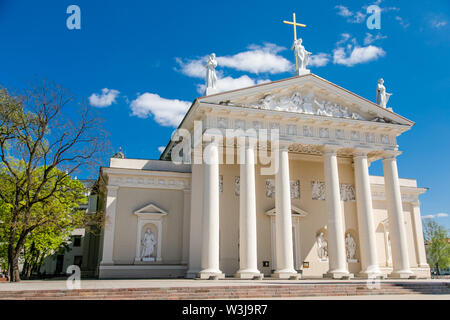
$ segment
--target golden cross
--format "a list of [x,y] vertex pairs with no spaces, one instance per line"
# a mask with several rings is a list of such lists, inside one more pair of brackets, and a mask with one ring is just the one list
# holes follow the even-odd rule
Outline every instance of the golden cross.
[[[302,24],[296,22],[296,17],[294,12],[293,14],[293,20],[292,22],[283,20],[283,23],[291,25],[293,25],[294,33],[294,43],[297,39],[297,37],[296,28],[297,26],[302,27],[306,27],[306,25]],[[298,68],[298,64],[297,57],[296,55],[296,68]]]

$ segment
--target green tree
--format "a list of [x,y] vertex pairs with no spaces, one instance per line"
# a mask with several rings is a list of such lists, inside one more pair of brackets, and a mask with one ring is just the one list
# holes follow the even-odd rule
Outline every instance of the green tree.
[[61,194],[55,193],[51,200],[51,203],[44,209],[38,206],[34,209],[37,213],[33,216],[54,217],[46,223],[37,227],[30,233],[25,242],[24,249],[24,267],[22,273],[29,278],[33,271],[38,271],[44,260],[48,256],[58,251],[58,249],[65,249],[72,230],[76,228],[83,227],[92,221],[85,214],[84,210],[78,210],[78,206],[87,202],[84,185],[80,182],[67,177],[66,183],[73,192]]
[[446,228],[437,224],[435,221],[431,220],[426,222],[424,229],[424,235],[426,246],[427,259],[430,266],[435,267],[438,275],[440,274],[440,270],[448,268],[450,263],[450,246],[448,242],[448,233]]
[[73,97],[59,86],[49,85],[44,81],[41,85],[33,86],[14,96],[5,89],[0,89],[0,196],[6,210],[2,228],[8,245],[7,252],[8,267],[11,282],[20,281],[19,266],[19,258],[30,234],[41,227],[50,226],[60,219],[72,223],[74,209],[80,200],[81,187],[79,182],[75,182],[69,177],[78,171],[92,169],[98,165],[106,145],[105,134],[101,127],[100,120],[93,114],[93,110],[86,104],[76,104]]

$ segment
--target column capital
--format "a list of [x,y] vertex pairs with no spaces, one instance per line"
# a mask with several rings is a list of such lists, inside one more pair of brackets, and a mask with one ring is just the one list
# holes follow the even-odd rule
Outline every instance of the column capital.
[[338,150],[342,148],[342,146],[338,145],[325,144],[324,146],[323,144],[323,150],[324,154],[336,154]]
[[352,152],[354,158],[359,157],[363,157],[367,158],[368,154],[371,150],[363,148],[354,148]]
[[397,156],[401,155],[402,152],[398,150],[386,150],[382,152],[382,156],[383,160],[391,159],[395,159]]
[[277,146],[274,147],[273,150],[285,151],[289,151],[289,148],[291,144],[290,142],[285,142],[279,141]]
[[410,202],[411,204],[411,206],[416,207],[420,207],[421,204],[419,200],[415,200]]
[[[236,146],[238,147],[251,148],[256,149],[258,144],[258,139],[254,137],[247,137],[243,136],[237,138],[237,142]],[[240,140],[242,141],[239,141]]]

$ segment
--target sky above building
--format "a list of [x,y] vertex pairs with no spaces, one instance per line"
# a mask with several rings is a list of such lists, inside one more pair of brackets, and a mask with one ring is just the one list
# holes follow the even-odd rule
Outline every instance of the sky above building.
[[[358,1],[265,1],[91,1],[22,1],[0,0],[0,84],[8,88],[22,88],[35,79],[45,78],[67,87],[79,100],[85,100],[103,116],[114,150],[122,148],[128,158],[156,159],[193,100],[204,93],[204,58],[213,52],[218,56],[218,88],[223,91],[290,77],[294,71],[294,56],[291,50],[293,31],[291,26],[283,24],[281,20],[292,20],[292,13],[296,12],[298,22],[306,24],[307,28],[297,28],[307,50],[313,53],[309,68],[314,73],[374,102],[377,79],[383,76],[387,90],[393,93],[388,105],[397,113],[417,123],[397,140],[403,153],[398,160],[400,177],[418,179],[418,186],[430,188],[421,198],[423,215],[449,226],[450,196],[450,107],[450,1],[444,0],[412,1],[408,0]],[[372,16],[366,10],[373,3],[381,8],[380,29],[369,29],[367,21]],[[73,11],[66,11],[71,4],[80,7],[80,29],[68,29],[67,18],[73,24]],[[372,174],[383,175],[381,161],[376,161],[370,168]],[[105,166],[109,155],[105,155]]]

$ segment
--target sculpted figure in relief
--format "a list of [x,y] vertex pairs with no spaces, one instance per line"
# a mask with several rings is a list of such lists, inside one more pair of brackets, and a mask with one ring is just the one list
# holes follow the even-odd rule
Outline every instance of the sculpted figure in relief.
[[322,182],[317,181],[313,181],[312,184],[312,199],[315,200],[325,200],[325,184]]
[[313,102],[313,96],[310,94],[308,94],[304,99],[303,107],[304,111],[304,113],[309,114],[314,114]]
[[303,112],[303,100],[300,93],[298,92],[297,92],[293,94],[291,98],[291,103],[294,107],[294,109],[298,112]]

